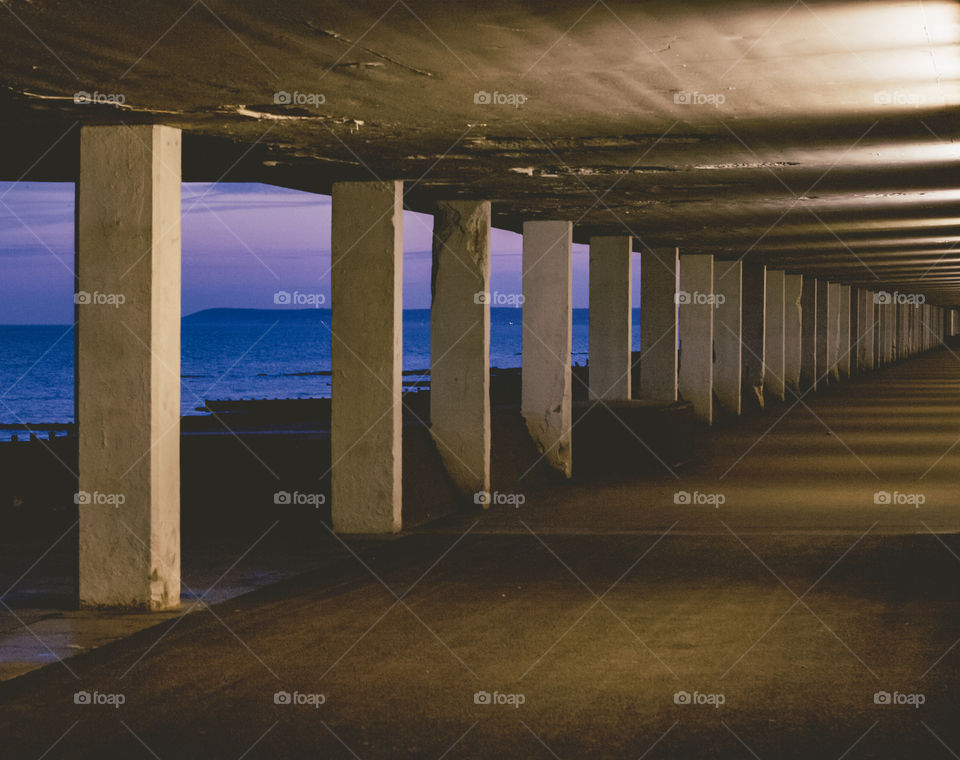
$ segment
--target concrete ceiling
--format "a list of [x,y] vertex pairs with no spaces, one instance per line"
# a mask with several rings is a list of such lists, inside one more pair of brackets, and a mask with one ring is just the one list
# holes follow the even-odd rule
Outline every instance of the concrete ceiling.
[[[634,234],[639,248],[667,246],[813,273],[846,283],[925,294],[935,304],[960,304],[960,142],[960,6],[952,2],[658,2],[586,1],[453,3],[436,0],[267,1],[181,0],[0,0],[0,137],[0,178],[72,180],[77,166],[77,124],[155,121],[184,129],[184,180],[263,181],[324,193],[337,179],[405,178],[408,207],[428,212],[437,198],[473,197],[493,200],[496,225],[517,230],[524,218],[571,218],[581,243],[594,234]],[[77,91],[123,96],[121,107],[73,102]],[[323,103],[276,104],[276,92],[322,95]],[[477,92],[523,97],[522,105],[475,102]]]

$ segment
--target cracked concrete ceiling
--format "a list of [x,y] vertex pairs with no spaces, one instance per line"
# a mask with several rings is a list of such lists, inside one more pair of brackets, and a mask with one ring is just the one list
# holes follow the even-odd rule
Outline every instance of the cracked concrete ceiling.
[[[498,226],[518,230],[523,219],[571,219],[580,243],[594,234],[634,234],[638,250],[668,246],[815,274],[851,284],[921,293],[937,304],[960,304],[960,188],[959,184],[960,6],[952,2],[625,2],[614,0],[462,4],[433,0],[269,1],[115,0],[0,0],[0,179],[73,180],[77,166],[78,124],[156,121],[184,129],[184,180],[261,181],[322,193],[340,179],[404,178],[409,208],[428,212],[437,198],[490,198]],[[78,91],[107,103],[75,102]]]

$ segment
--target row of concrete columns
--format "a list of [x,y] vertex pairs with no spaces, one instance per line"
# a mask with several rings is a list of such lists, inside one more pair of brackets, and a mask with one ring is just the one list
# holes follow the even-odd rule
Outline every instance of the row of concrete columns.
[[[83,606],[167,608],[179,604],[180,224],[180,132],[157,126],[83,128],[77,206],[77,290],[126,296],[122,309],[77,301],[77,409],[80,493],[124,495],[122,505],[96,498],[80,502],[79,598]],[[935,346],[958,328],[957,313],[892,297],[741,262],[723,262],[672,248],[641,253],[641,336],[640,381],[643,399],[656,403],[690,402],[697,417],[710,424],[718,407],[734,415],[769,398],[781,399]],[[402,528],[402,182],[335,183],[332,196],[332,511],[334,530],[347,533],[387,533]],[[431,432],[454,485],[464,495],[490,491],[489,300],[491,208],[488,202],[453,201],[438,204],[434,229],[434,269],[431,326]],[[572,224],[568,221],[532,221],[523,225],[522,276],[523,314],[521,411],[529,432],[551,466],[567,477],[572,473]],[[593,237],[590,247],[590,396],[596,403],[631,399],[632,349],[631,236]]]

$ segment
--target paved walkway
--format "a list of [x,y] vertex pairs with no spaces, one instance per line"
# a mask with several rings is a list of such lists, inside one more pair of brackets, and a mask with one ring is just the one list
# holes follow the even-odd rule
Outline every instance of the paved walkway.
[[[960,752],[960,644],[960,495],[960,359],[942,351],[777,408],[700,440],[698,464],[675,473],[626,482],[574,483],[534,489],[523,505],[458,516],[390,542],[345,542],[341,561],[144,631],[0,685],[0,755],[13,758],[60,757],[257,758],[293,757],[368,758],[550,757],[659,758],[948,758]],[[695,493],[723,504],[674,504],[676,492]],[[77,691],[89,692],[106,704],[74,704]],[[890,493],[892,504],[875,503],[876,493]]]

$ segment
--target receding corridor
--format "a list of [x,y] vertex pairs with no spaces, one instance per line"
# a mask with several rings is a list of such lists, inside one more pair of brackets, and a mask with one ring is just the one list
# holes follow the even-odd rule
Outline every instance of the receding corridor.
[[[353,552],[332,567],[253,592],[66,661],[70,668],[55,665],[0,686],[0,727],[8,757],[38,756],[66,731],[49,757],[138,757],[148,750],[160,757],[474,757],[508,753],[520,757],[691,757],[762,757],[948,757],[960,739],[956,722],[960,616],[956,481],[960,458],[960,358],[942,349],[803,399],[769,407],[762,415],[700,435],[697,463],[670,474],[612,482],[585,481],[536,489],[521,507],[495,507],[474,516],[462,515],[393,540],[345,539]],[[79,690],[125,694],[123,707],[72,704]],[[724,495],[721,506],[673,503],[676,491]],[[874,504],[876,492],[924,496],[923,504]],[[322,696],[323,704],[274,704],[278,692]],[[475,704],[476,692],[488,692],[503,704]],[[882,704],[884,691],[905,704]]]

